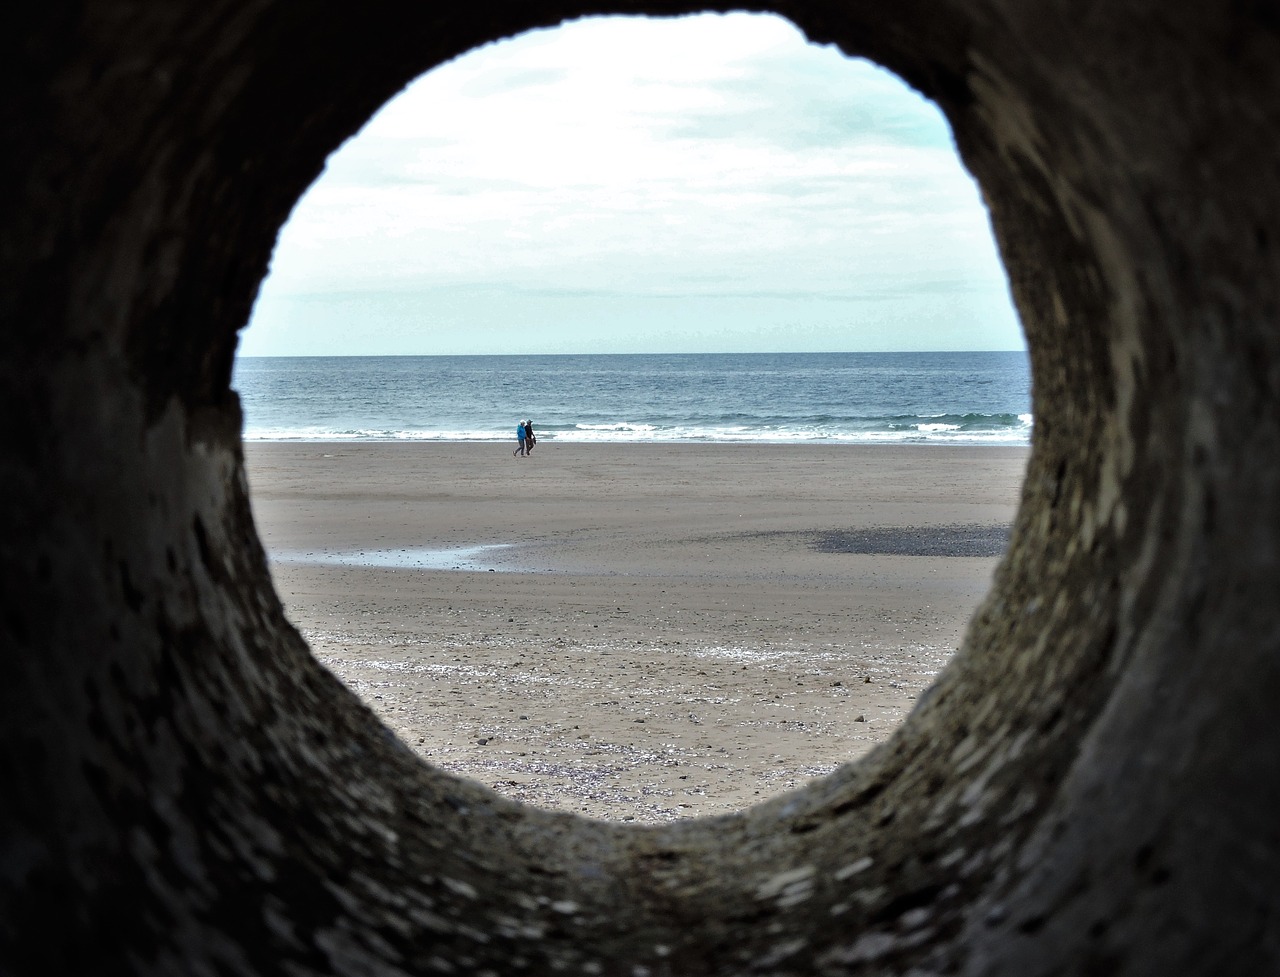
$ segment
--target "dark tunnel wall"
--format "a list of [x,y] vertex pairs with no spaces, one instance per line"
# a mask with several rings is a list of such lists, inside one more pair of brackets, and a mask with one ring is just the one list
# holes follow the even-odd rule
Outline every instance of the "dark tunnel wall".
[[955,661],[888,746],[804,790],[732,817],[638,830],[527,809],[419,763],[315,660],[282,615],[251,520],[229,366],[280,225],[334,148],[415,75],[480,43],[587,13],[679,14],[707,4],[553,4],[458,8],[393,0],[366,6],[280,1],[148,4],[11,5],[2,16],[5,151],[0,163],[3,438],[0,471],[8,530],[0,541],[5,679],[0,685],[0,973],[437,973],[1154,975],[1280,972],[1280,729],[1271,719],[1280,688],[1280,335],[1277,328],[1280,219],[1280,16],[1266,3],[1084,5],[1042,0],[777,3],[812,38],[882,62],[939,103],[984,194],[1032,352],[1037,430],[1012,548]]

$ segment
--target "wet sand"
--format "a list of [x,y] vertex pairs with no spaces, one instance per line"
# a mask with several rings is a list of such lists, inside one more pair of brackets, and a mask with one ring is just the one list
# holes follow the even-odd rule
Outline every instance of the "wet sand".
[[517,458],[502,444],[248,444],[246,450],[255,515],[286,610],[322,662],[347,683],[426,761],[529,803],[615,820],[656,821],[737,810],[830,771],[885,741],[953,654],[973,609],[986,592],[1015,509],[1027,452],[1019,448],[561,444],[543,440],[530,458]]

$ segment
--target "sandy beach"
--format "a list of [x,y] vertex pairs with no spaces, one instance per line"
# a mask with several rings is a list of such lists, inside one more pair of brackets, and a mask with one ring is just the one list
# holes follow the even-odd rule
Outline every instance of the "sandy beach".
[[986,592],[1015,509],[1027,453],[1022,448],[691,444],[566,444],[543,440],[529,458],[513,458],[510,445],[478,443],[248,443],[246,450],[254,512],[287,613],[323,663],[352,688],[425,760],[528,803],[614,820],[657,821],[737,810],[828,772],[885,741],[954,653],[971,612]]

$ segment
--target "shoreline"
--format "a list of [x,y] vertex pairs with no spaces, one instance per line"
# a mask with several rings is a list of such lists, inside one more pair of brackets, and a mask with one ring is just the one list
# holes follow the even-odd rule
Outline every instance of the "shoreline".
[[[1026,454],[1001,447],[797,445],[612,445],[541,442],[531,459],[513,459],[503,443],[386,442],[381,444],[248,442],[245,447],[254,512],[286,611],[318,656],[424,760],[529,803],[607,819],[653,821],[733,811],[821,775],[883,743],[950,658],[999,558],[920,552],[952,526],[1002,531],[1013,518]],[[456,548],[515,542],[491,558],[499,572],[284,562],[273,555],[297,548],[320,553]],[[898,551],[854,545],[878,534]]]
[[[971,441],[932,439],[859,441],[827,438],[770,440],[761,438],[721,439],[601,439],[557,437],[553,434],[537,434],[537,445],[613,448],[623,449],[641,446],[670,447],[699,447],[722,446],[740,448],[756,446],[772,448],[891,449],[941,448],[960,449],[1008,449],[1026,452],[1031,448],[1028,441]],[[411,445],[477,446],[514,445],[515,437],[501,437],[460,439],[427,437],[417,438],[386,438],[366,437],[343,439],[325,438],[250,438],[242,436],[242,444],[247,445],[359,447],[364,446]]]

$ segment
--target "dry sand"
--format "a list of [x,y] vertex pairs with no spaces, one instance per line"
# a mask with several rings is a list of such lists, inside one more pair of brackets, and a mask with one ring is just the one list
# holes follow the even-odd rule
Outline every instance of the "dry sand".
[[615,820],[656,821],[737,810],[832,770],[886,740],[954,652],[969,617],[987,588],[1015,508],[1027,454],[1019,448],[560,444],[544,439],[530,458],[515,458],[504,444],[249,444],[246,449],[254,511],[281,599],[318,658],[361,696],[402,739],[429,762],[529,803]]

